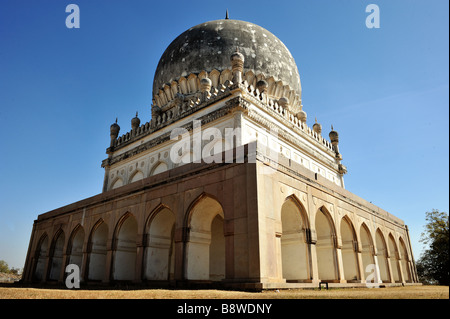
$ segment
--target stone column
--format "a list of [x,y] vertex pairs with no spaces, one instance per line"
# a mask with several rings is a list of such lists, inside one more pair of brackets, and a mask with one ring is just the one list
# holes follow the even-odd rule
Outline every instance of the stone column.
[[[69,260],[69,255],[68,257],[67,252],[64,252],[62,257],[61,268],[58,282],[63,282],[64,284],[65,278],[65,269],[68,264]],[[67,248],[67,245],[66,246]]]
[[105,268],[106,266],[104,277],[105,278],[101,281],[104,283],[108,283],[113,279],[112,268],[112,264],[114,257],[114,252],[112,248],[113,244],[111,239],[107,242],[107,246],[106,251],[107,249]]
[[[87,245],[87,241],[84,246],[83,244],[82,257],[82,263],[80,271],[80,282],[85,282],[87,278],[85,278],[86,276],[86,271],[88,264],[88,256]],[[86,236],[86,240],[88,240],[88,236]]]
[[359,242],[358,242],[354,245],[356,245],[357,263],[358,269],[360,276],[360,282],[364,283],[365,281],[365,270],[363,269],[362,252],[361,246]]
[[308,245],[310,249],[310,276],[314,284],[318,284],[320,280],[318,274],[317,249],[316,245],[317,241],[317,235],[315,229],[315,217],[313,218],[311,217],[316,215],[314,214],[315,206],[313,200],[311,189],[308,185],[306,189],[307,193],[307,215],[309,219],[310,223],[310,228],[308,232],[307,231],[308,237]]
[[50,250],[51,245],[50,240],[49,238],[49,246],[47,250],[45,266],[44,268],[42,281],[40,282],[46,282],[48,277],[51,259],[50,257],[50,253],[51,249]]
[[376,283],[382,283],[381,275],[379,265],[378,259],[376,254],[374,254],[374,258],[376,273],[376,277],[375,279]]
[[337,277],[340,283],[346,283],[345,275],[344,270],[342,254],[342,245],[341,238],[336,236],[335,239],[336,248],[335,246],[336,251],[337,267],[338,275]]
[[[143,263],[145,247],[145,241],[146,237],[145,234],[138,234],[138,238],[136,243],[136,247],[137,251],[136,255],[135,274],[135,278],[133,282],[137,283],[141,283],[142,282],[143,274]],[[170,273],[170,268],[169,271]]]
[[386,257],[387,261],[387,270],[389,275],[390,281],[391,283],[395,283],[395,281],[393,275],[392,267],[390,258],[390,254],[392,253],[388,252]]
[[312,281],[314,284],[318,284],[320,280],[319,276],[318,275],[318,270],[317,253],[316,248],[317,238],[315,230],[311,230],[311,239],[309,243],[311,260],[311,270],[310,268],[311,273],[311,277]]

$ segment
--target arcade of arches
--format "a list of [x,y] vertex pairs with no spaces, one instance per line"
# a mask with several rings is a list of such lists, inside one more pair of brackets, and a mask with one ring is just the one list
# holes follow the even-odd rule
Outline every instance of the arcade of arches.
[[[131,282],[162,286],[190,283],[228,284],[237,287],[277,288],[313,286],[322,281],[347,285],[363,285],[371,274],[378,278],[377,282],[389,285],[415,283],[415,275],[407,230],[386,218],[375,223],[358,210],[347,211],[348,205],[334,198],[335,205],[329,205],[329,196],[317,197],[313,188],[305,186],[306,193],[271,179],[265,182],[285,186],[273,187],[270,196],[258,196],[258,186],[254,194],[248,186],[252,169],[241,169],[236,163],[229,174],[222,174],[223,179],[203,185],[206,180],[213,181],[218,173],[209,171],[201,176],[199,181],[189,180],[193,187],[180,192],[169,192],[170,184],[159,190],[128,192],[105,204],[93,197],[86,206],[80,205],[70,213],[63,213],[53,222],[45,218],[35,223],[25,271],[25,280],[31,282],[65,282],[65,265],[76,264],[81,269],[81,282],[94,283]],[[156,191],[161,197],[154,197]],[[242,202],[239,197],[248,199]]]

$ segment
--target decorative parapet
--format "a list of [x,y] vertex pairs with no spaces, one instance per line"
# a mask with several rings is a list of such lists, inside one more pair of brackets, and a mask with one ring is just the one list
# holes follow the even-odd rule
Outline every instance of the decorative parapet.
[[[161,109],[157,105],[153,105],[153,115],[152,120],[124,134],[113,141],[111,145],[114,150],[130,143],[141,137],[152,133],[189,115],[207,106],[232,95],[232,91],[239,88],[243,95],[248,98],[259,107],[265,110],[298,133],[305,135],[325,148],[333,151],[333,147],[330,141],[326,140],[322,135],[316,132],[301,121],[301,117],[293,111],[293,107],[276,99],[272,98],[270,94],[260,93],[258,88],[244,80],[241,84],[235,84],[228,78],[223,84],[219,84],[217,89],[213,86],[215,82],[211,79],[212,85],[211,91],[206,94],[203,92],[190,93],[185,95],[178,92],[175,99],[168,103]],[[258,78],[251,78],[247,71],[246,78],[255,82]]]
[[[181,76],[177,81],[173,81],[169,84],[164,85],[154,96],[152,109],[164,112],[172,108],[180,103],[180,96],[189,97],[194,96],[201,91],[201,80],[208,77],[211,81],[211,94],[217,93],[229,82],[233,82],[233,74],[231,70],[226,69],[221,72],[214,70],[210,72],[203,71],[198,74],[191,73],[188,77]],[[298,112],[301,108],[301,97],[296,94],[296,92],[279,80],[276,80],[273,76],[269,77],[261,73],[255,74],[252,70],[248,70],[242,77],[243,81],[256,88],[259,81],[263,80],[267,82],[267,94],[270,99],[277,100],[284,98],[291,102],[289,106],[291,112]]]

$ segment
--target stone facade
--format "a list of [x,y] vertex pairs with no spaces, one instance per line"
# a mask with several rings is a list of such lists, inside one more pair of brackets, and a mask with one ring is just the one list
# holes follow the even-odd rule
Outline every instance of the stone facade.
[[[125,282],[144,285],[187,287],[201,285],[224,286],[239,289],[262,289],[316,287],[321,281],[340,286],[364,286],[368,282],[386,285],[417,284],[417,277],[407,227],[403,221],[345,190],[343,175],[348,171],[342,163],[338,133],[332,128],[328,140],[322,136],[322,128],[317,120],[312,129],[306,124],[307,116],[301,104],[300,80],[290,75],[284,79],[280,68],[276,80],[270,73],[272,62],[264,56],[252,56],[252,60],[263,59],[267,62],[264,70],[246,69],[246,53],[253,54],[259,51],[235,50],[228,57],[228,68],[212,66],[173,78],[155,88],[151,122],[141,124],[137,113],[131,122],[132,130],[119,137],[120,128],[117,122],[110,126],[111,143],[107,150],[108,158],[101,163],[105,171],[103,193],[38,216],[33,227],[23,278],[24,282],[64,282],[66,264],[77,264],[81,271],[81,280],[86,284],[109,284]],[[194,28],[197,35],[206,32],[205,39],[218,35],[234,40],[233,27],[226,28],[233,20],[221,20],[218,28]],[[191,53],[205,52],[194,45]],[[261,30],[261,38],[270,33]],[[290,53],[283,51],[288,62]],[[165,52],[159,64],[164,65]],[[163,81],[157,69],[156,76]]]

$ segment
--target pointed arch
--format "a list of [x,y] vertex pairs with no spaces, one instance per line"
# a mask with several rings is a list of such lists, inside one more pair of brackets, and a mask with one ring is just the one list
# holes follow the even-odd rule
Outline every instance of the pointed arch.
[[83,227],[81,224],[77,224],[74,228],[69,238],[67,249],[67,253],[68,257],[67,260],[67,264],[76,264],[80,270],[82,269],[83,253],[83,249],[85,237],[85,232]]
[[402,271],[404,279],[404,281],[409,283],[412,282],[411,275],[410,266],[409,268],[410,260],[407,250],[406,245],[402,237],[400,237],[399,240],[400,245],[401,259],[400,259]]
[[112,182],[110,187],[111,191],[113,189],[115,189],[124,185],[123,179],[119,177],[116,177]]
[[294,194],[286,198],[281,208],[280,217],[281,218],[282,232],[280,243],[281,247],[282,277],[291,282],[299,282],[311,280],[310,260],[309,235],[309,221],[304,207]]
[[385,238],[380,228],[378,228],[376,232],[376,249],[377,253],[378,265],[380,273],[380,278],[382,282],[390,282],[390,278],[388,268],[387,258],[388,254]]
[[61,280],[60,276],[61,274],[63,262],[63,254],[65,242],[65,236],[64,232],[60,227],[56,232],[53,238],[50,250],[49,278],[49,280],[57,281]]
[[390,263],[393,279],[396,282],[401,282],[399,266],[399,254],[396,243],[394,237],[392,233],[390,233],[388,237],[389,257]]
[[185,252],[185,278],[189,280],[198,280],[219,281],[225,278],[225,248],[224,225],[224,212],[222,206],[219,201],[209,194],[203,193],[192,202],[185,216],[185,224],[188,230]]
[[151,169],[150,172],[149,176],[158,175],[156,174],[162,173],[168,170],[168,166],[166,162],[162,161],[159,161],[155,163]]
[[370,275],[371,271],[371,268],[366,268],[370,265],[375,265],[374,252],[374,247],[372,235],[367,225],[363,222],[360,227],[360,236],[362,268],[366,276]]
[[106,266],[107,247],[108,235],[109,231],[108,226],[104,220],[101,217],[94,225],[91,230],[88,241],[87,252],[88,253],[87,268],[85,276],[86,280],[95,281],[101,281],[105,280]]
[[136,169],[130,176],[129,181],[129,183],[132,183],[143,179],[144,177],[144,173],[140,169]]
[[113,254],[112,277],[113,280],[127,281],[131,281],[135,280],[137,251],[137,240],[138,226],[137,221],[133,214],[127,212],[118,220],[113,236],[113,248],[112,246]]
[[336,247],[336,231],[332,217],[326,208],[323,206],[316,212],[315,221],[315,228],[317,236],[316,249],[317,254],[318,274],[320,281],[336,281],[339,277]]
[[174,247],[175,215],[170,208],[160,203],[152,212],[146,221],[144,233],[144,253],[143,278],[147,280],[170,280],[174,278]]
[[358,259],[358,245],[356,232],[353,224],[350,218],[346,214],[341,220],[340,227],[340,231],[342,243],[341,251],[342,255],[343,270],[344,274],[344,279],[348,282],[354,282],[360,280],[361,277],[359,272]]
[[33,275],[33,280],[36,281],[41,281],[45,280],[45,265],[47,260],[48,254],[49,245],[48,244],[48,236],[46,232],[44,232],[39,239],[36,250],[35,251],[35,263]]

